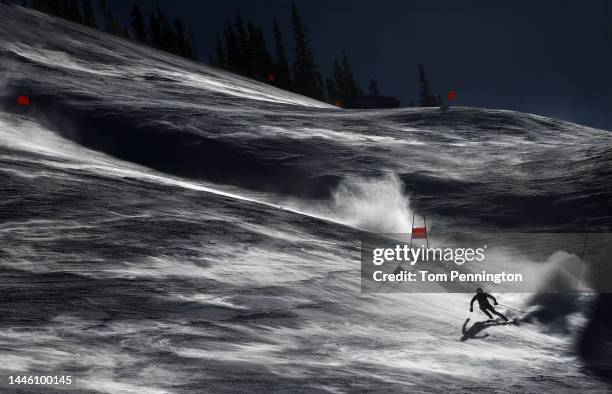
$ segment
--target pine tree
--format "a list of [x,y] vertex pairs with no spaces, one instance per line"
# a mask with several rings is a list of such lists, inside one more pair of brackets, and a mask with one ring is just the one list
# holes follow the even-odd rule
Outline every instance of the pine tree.
[[192,59],[195,61],[199,61],[199,55],[198,53],[196,41],[194,37],[193,32],[189,26],[189,36],[190,38],[189,42],[191,50],[192,55]]
[[106,21],[106,31],[111,34],[115,34],[116,32],[116,24],[114,18],[110,9],[107,9],[105,13],[106,15],[105,19]]
[[234,18],[234,23],[235,31],[237,42],[237,46],[239,59],[237,64],[239,72],[243,75],[248,76],[252,76],[251,61],[249,40],[246,28],[245,27],[244,22],[238,12],[236,12]]
[[273,74],[273,64],[271,56],[267,49],[263,32],[261,28],[255,28],[249,23],[249,40],[251,51],[252,72],[255,78],[262,81],[274,82],[275,78]]
[[320,96],[319,100],[325,102],[326,100],[326,96],[324,90],[324,85],[323,78],[321,74],[317,72],[316,75],[316,83],[319,88],[321,96]]
[[78,23],[83,23],[83,20],[77,0],[65,0],[61,1],[64,15],[59,15],[66,19]]
[[368,87],[368,91],[370,96],[379,96],[379,92],[378,85],[377,81],[374,79],[370,79],[370,81]]
[[296,8],[295,3],[292,3],[291,17],[295,42],[295,58],[293,68],[295,90],[299,93],[319,100],[323,99],[323,93],[321,83],[321,78],[317,66],[314,61],[313,55],[308,45],[306,34],[306,29]]
[[177,49],[177,54],[188,59],[193,59],[192,47],[190,42],[186,35],[184,24],[180,18],[176,18],[174,24],[176,33],[175,38],[176,41],[175,45]]
[[160,10],[159,12],[161,23],[162,38],[162,42],[161,49],[165,51],[177,54],[178,50],[177,39],[174,31],[171,25],[166,18],[164,14]]
[[121,25],[117,20],[115,20],[110,9],[108,9],[106,14],[107,14],[106,18],[107,24],[107,32],[114,35],[125,38],[129,38],[129,34],[126,28]]
[[84,0],[83,3],[83,24],[90,27],[98,29],[98,26],[94,10],[91,4],[90,0]]
[[419,64],[418,69],[418,74],[420,86],[420,96],[419,105],[422,107],[429,107],[436,106],[436,100],[433,94],[423,66],[422,64]]
[[261,80],[263,76],[261,73],[261,65],[260,63],[261,59],[258,59],[258,51],[257,34],[256,30],[254,26],[251,22],[246,22],[246,30],[247,38],[246,40],[247,48],[246,52],[247,54],[246,58],[248,59],[248,74],[245,75],[255,79]]
[[110,30],[108,16],[106,1],[104,0],[99,0],[97,1],[98,5],[98,8],[103,18],[101,29],[102,30],[106,32],[109,32]]
[[346,85],[343,72],[341,67],[337,60],[334,60],[332,67],[332,72],[334,85],[336,90],[336,99],[345,99],[339,96],[343,96],[343,92],[346,90],[345,85]]
[[273,31],[275,43],[275,51],[276,53],[274,66],[275,78],[275,85],[283,89],[291,89],[291,83],[289,70],[289,66],[280,28],[275,17],[273,23]]
[[333,79],[327,77],[326,82],[326,87],[328,103],[332,104],[340,107],[341,103],[338,97],[338,92],[337,87]]
[[219,35],[217,32],[215,39],[215,44],[214,55],[211,55],[214,60],[215,66],[222,69],[226,69],[227,65],[226,58],[221,40]]
[[261,59],[265,77],[271,82],[275,82],[274,67],[274,63],[271,55],[267,48],[264,36],[263,31],[259,26],[257,29],[256,41],[258,44],[259,51],[258,53]]
[[337,98],[343,103],[353,97],[361,96],[361,89],[356,81],[346,53],[342,51],[341,61],[334,60],[333,67],[332,67],[335,86],[337,90],[336,93]]
[[108,33],[119,36],[125,38],[129,38],[129,34],[125,28],[117,21],[113,17],[111,9],[107,7],[106,0],[98,0],[98,5],[100,12],[103,16],[103,25],[102,30]]
[[156,8],[151,12],[149,26],[149,39],[152,46],[156,48],[161,48],[163,44],[161,20],[159,13],[159,3]]
[[147,41],[146,30],[145,25],[142,14],[137,2],[134,2],[134,4],[130,14],[131,16],[131,25],[133,34],[137,41],[143,43]]
[[342,93],[347,97],[355,97],[361,95],[361,89],[355,79],[354,74],[351,67],[347,56],[345,52],[342,52],[342,70],[345,86],[345,91]]
[[236,36],[236,35],[229,20],[227,21],[224,28],[224,36],[226,45],[227,55],[227,70],[234,72],[240,72],[241,65],[240,62],[240,53]]

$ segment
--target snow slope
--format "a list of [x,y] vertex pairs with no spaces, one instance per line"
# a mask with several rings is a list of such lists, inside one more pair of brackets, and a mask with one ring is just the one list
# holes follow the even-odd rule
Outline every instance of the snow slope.
[[[570,313],[548,322],[534,321],[520,326],[472,326],[483,317],[468,314],[468,294],[361,294],[359,279],[359,230],[406,232],[413,208],[426,215],[435,227],[463,231],[610,231],[612,137],[608,132],[528,114],[471,108],[347,111],[143,47],[45,15],[0,3],[0,82],[4,88],[0,116],[0,245],[0,310],[0,387],[7,392],[9,374],[70,374],[76,378],[73,390],[97,392],[292,391],[543,391],[609,390],[605,380],[594,376],[576,352],[576,342],[585,324],[590,295],[576,299]],[[502,303],[525,308],[529,295],[501,295]],[[17,94],[30,94],[34,105],[26,110],[13,104]]]

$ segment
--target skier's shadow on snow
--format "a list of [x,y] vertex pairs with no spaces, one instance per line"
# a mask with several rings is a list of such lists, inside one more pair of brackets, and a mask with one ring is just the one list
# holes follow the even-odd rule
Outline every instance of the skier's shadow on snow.
[[466,341],[470,339],[482,339],[489,336],[488,332],[478,337],[479,333],[485,329],[492,326],[505,325],[505,323],[499,322],[493,320],[489,320],[485,321],[475,322],[471,327],[467,328],[467,325],[471,318],[467,318],[462,327],[462,335],[461,341]]

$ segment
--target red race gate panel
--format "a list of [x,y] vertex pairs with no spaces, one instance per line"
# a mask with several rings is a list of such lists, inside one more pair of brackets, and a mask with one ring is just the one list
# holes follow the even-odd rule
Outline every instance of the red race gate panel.
[[17,104],[23,106],[27,106],[31,105],[31,101],[29,97],[24,95],[20,95],[17,99]]
[[412,237],[413,239],[417,238],[427,238],[427,231],[426,227],[414,227],[412,230]]

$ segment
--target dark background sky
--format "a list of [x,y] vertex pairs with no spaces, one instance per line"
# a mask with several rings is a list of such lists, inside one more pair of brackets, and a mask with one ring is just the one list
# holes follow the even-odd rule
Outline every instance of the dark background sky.
[[[356,75],[365,90],[369,78],[374,77],[379,81],[381,94],[398,96],[405,105],[418,98],[417,65],[423,62],[435,92],[443,95],[453,87],[458,93],[458,105],[511,109],[554,117],[596,127],[612,130],[612,44],[606,44],[607,28],[612,28],[612,15],[605,13],[606,9],[612,14],[612,0],[334,0],[295,0],[308,30],[311,46],[324,75],[329,75],[333,60],[343,49],[348,54]],[[160,0],[161,7],[169,17],[180,16],[193,28],[201,58],[206,60],[214,45],[214,33],[222,31],[224,20],[238,10],[243,17],[261,26],[270,39],[268,44],[271,51],[272,17],[276,16],[281,24],[287,46],[291,49],[290,0],[224,0],[182,1]],[[115,14],[125,21],[133,3],[129,1],[110,0]],[[141,6],[148,16],[153,2],[140,0]]]

